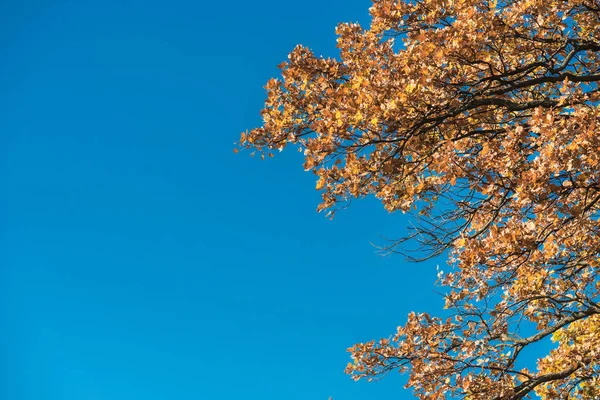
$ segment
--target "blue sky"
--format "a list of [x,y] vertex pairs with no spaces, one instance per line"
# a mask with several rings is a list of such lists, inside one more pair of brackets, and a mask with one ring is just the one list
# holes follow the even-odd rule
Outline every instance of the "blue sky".
[[372,198],[358,202],[331,221],[315,211],[319,200],[314,175],[302,171],[301,155],[291,150],[266,161],[231,152],[241,131],[258,125],[265,84],[296,43],[306,44],[318,54],[335,55],[335,24],[344,21],[368,22],[369,0],[284,2],[271,0],[255,2],[139,1],[5,1],[0,2],[0,383],[0,398],[14,400],[303,399],[366,400],[412,398],[395,374],[377,383],[355,383],[344,374],[350,344],[390,335],[411,310],[437,311],[443,302],[434,292],[435,263],[406,264],[401,257],[380,257],[370,243],[384,243],[379,235],[399,237],[408,223],[403,215],[390,215]]

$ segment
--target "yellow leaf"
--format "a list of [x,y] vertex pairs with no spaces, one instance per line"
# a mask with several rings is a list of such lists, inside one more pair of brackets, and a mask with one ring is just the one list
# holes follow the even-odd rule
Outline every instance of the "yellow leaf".
[[353,119],[354,123],[355,124],[356,124],[362,121],[363,117],[363,115],[359,109],[355,115]]
[[317,181],[316,185],[316,189],[319,190],[323,188],[325,184],[325,181],[323,177],[322,177]]
[[411,82],[406,87],[406,93],[413,93],[417,86],[415,83]]

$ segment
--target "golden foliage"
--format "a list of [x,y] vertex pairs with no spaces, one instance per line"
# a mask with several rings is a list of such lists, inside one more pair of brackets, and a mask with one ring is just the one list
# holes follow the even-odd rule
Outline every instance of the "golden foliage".
[[[354,345],[350,350],[354,361],[346,369],[355,378],[372,378],[395,369],[409,374],[408,385],[420,399],[466,398],[471,399],[520,399],[535,393],[545,399],[597,399],[600,395],[600,281],[598,277],[600,261],[600,128],[599,92],[600,70],[600,5],[597,0],[431,0],[409,1],[375,0],[371,9],[372,23],[366,30],[357,24],[342,24],[337,27],[339,59],[316,58],[307,47],[297,46],[281,66],[282,78],[268,81],[263,126],[241,135],[240,146],[268,153],[295,143],[305,152],[305,168],[318,174],[317,189],[323,192],[319,210],[335,208],[351,199],[374,194],[390,212],[419,210],[413,237],[430,257],[450,250],[451,272],[440,275],[440,282],[447,287],[446,306],[453,314],[447,321],[414,312],[393,338]],[[552,336],[558,346],[531,370],[515,367],[523,348]],[[518,334],[525,325],[536,333],[522,337]],[[392,244],[389,250],[398,250],[402,240]]]

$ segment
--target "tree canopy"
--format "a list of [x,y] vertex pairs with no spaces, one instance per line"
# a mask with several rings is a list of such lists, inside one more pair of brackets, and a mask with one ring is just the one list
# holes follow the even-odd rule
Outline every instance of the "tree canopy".
[[[294,144],[305,154],[304,168],[318,174],[316,188],[323,193],[319,210],[335,211],[354,198],[375,195],[390,212],[400,211],[412,214],[415,225],[410,236],[389,244],[388,249],[419,259],[445,254],[451,269],[438,277],[445,289],[446,309],[442,318],[416,312],[389,338],[358,344],[349,349],[353,360],[345,370],[356,379],[373,379],[394,370],[408,373],[408,385],[420,399],[518,399],[536,396],[546,399],[600,399],[600,90],[600,2],[596,0],[375,0],[370,10],[372,21],[367,29],[353,22],[337,26],[339,58],[318,58],[308,49],[299,45],[280,66],[282,77],[266,83],[267,99],[262,114],[264,125],[241,135],[240,146],[268,154]],[[534,363],[522,356],[524,348],[551,338],[555,348]],[[405,241],[418,244],[419,253],[409,253]]]

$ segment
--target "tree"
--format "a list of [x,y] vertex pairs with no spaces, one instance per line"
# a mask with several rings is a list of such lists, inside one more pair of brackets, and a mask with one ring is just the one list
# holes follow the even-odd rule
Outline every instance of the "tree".
[[[317,189],[323,193],[319,210],[334,211],[352,199],[374,194],[390,212],[409,212],[416,222],[411,236],[388,243],[387,249],[416,259],[447,255],[451,270],[440,274],[439,281],[446,289],[444,319],[414,312],[391,338],[351,346],[352,361],[346,371],[356,379],[372,379],[393,370],[408,373],[408,385],[420,399],[521,399],[536,395],[544,399],[600,399],[600,90],[600,2],[592,0],[375,0],[370,10],[373,21],[367,30],[354,23],[337,26],[339,59],[315,57],[310,50],[298,45],[280,67],[283,78],[268,81],[263,126],[241,135],[240,146],[268,153],[294,143],[305,154],[304,168],[318,174]],[[521,353],[534,343],[552,338],[555,348],[527,369]],[[410,253],[405,241],[418,244],[419,253]]]

